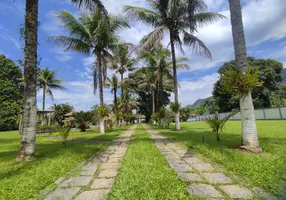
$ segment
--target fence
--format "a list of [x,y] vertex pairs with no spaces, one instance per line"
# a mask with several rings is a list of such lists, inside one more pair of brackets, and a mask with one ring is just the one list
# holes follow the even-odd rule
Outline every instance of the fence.
[[[281,107],[277,108],[271,108],[259,109],[255,110],[255,118],[258,120],[286,120],[286,107]],[[215,114],[205,114],[207,115],[196,116],[196,120],[201,121],[201,120],[205,120],[207,118],[215,118]],[[237,114],[230,118],[230,120],[241,120],[241,116],[239,111]],[[218,118],[221,119],[222,119],[227,116],[231,112],[227,112],[225,113],[218,113]]]

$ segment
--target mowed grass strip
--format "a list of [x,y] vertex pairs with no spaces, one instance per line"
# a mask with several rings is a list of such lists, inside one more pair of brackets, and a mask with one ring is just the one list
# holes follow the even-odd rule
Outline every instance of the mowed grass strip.
[[[9,132],[0,132],[0,199],[33,199],[44,189],[50,186],[60,177],[68,175],[69,171],[78,166],[78,164],[96,153],[105,149],[106,147],[100,144],[86,143],[82,142],[68,141],[66,149],[63,145],[61,141],[56,139],[43,137],[36,137],[36,157],[34,161],[20,163],[15,161],[20,145],[20,134],[16,131],[11,131]],[[122,134],[126,127],[118,129],[113,129],[112,131],[108,131],[103,135],[94,136],[93,139],[97,139],[98,136],[100,139],[109,140],[114,139],[117,135]]]
[[161,199],[190,199],[190,196],[187,191],[187,184],[179,179],[176,174],[168,165],[165,159],[147,133],[143,128],[142,125],[138,125],[137,129],[132,137],[130,146],[124,159],[114,186],[109,194],[109,200],[128,199],[138,199],[142,200]]
[[[153,127],[168,137],[186,145],[194,153],[211,162],[217,163],[224,169],[226,173],[232,173],[240,178],[240,181],[247,184],[251,187],[260,187],[271,193],[281,199],[286,199],[286,121],[266,121],[257,121],[257,125],[260,145],[264,152],[261,154],[252,154],[243,152],[239,152],[235,149],[240,146],[241,140],[241,121],[231,121],[227,122],[225,131],[221,136],[221,140],[217,142],[214,134],[210,132],[210,129],[205,122],[185,122],[181,123],[181,131],[174,131],[174,126],[173,123],[170,129],[164,129],[154,126]],[[202,132],[207,132],[205,135],[205,143],[202,143]]]

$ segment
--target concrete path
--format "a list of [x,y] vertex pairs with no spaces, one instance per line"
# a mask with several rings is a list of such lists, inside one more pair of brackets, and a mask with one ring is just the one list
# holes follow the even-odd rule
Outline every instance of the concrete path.
[[204,199],[254,199],[255,195],[248,189],[242,185],[238,185],[232,179],[228,177],[223,173],[213,167],[210,163],[204,162],[197,157],[193,156],[188,150],[167,139],[167,137],[163,136],[157,131],[150,129],[150,127],[146,125],[143,126],[151,136],[157,147],[165,157],[171,168],[173,168],[181,179],[189,183],[188,190],[191,196],[195,196]]
[[117,137],[105,151],[101,153],[99,157],[95,157],[91,158],[88,162],[83,165],[81,171],[77,176],[68,178],[62,177],[55,182],[56,186],[50,190],[46,190],[40,195],[38,199],[55,200],[59,199],[62,200],[67,200],[71,199],[80,200],[99,200],[104,199],[110,190],[114,182],[118,172],[120,166],[120,162],[124,156],[126,152],[132,135],[137,126],[135,125],[130,128],[121,135]]

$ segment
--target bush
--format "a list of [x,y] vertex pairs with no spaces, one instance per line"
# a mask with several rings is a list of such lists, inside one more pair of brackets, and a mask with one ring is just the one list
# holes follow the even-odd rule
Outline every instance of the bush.
[[58,128],[55,126],[44,125],[42,126],[37,126],[36,130],[38,134],[44,133],[48,133],[57,132]]

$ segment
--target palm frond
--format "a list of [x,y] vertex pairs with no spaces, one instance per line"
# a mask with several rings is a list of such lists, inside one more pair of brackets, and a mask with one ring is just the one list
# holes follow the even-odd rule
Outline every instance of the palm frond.
[[154,44],[155,44],[163,39],[165,32],[166,28],[163,26],[161,26],[156,28],[144,38],[143,39],[141,43],[140,41],[139,48],[139,52],[143,51],[147,51],[151,49]]
[[139,20],[143,23],[147,25],[150,25],[154,27],[156,26],[158,22],[159,16],[156,12],[154,12],[151,10],[144,8],[133,6],[125,6],[124,11],[131,20],[135,19]]
[[194,15],[194,20],[196,24],[200,27],[204,26],[205,25],[212,24],[217,21],[221,19],[226,19],[226,17],[224,15],[216,13],[210,12],[201,12],[203,13],[198,13]]
[[193,35],[185,31],[183,31],[183,38],[184,44],[185,44],[192,48],[194,52],[195,52],[201,55],[205,55],[206,57],[211,59],[212,57],[211,52],[209,50],[202,41]]

